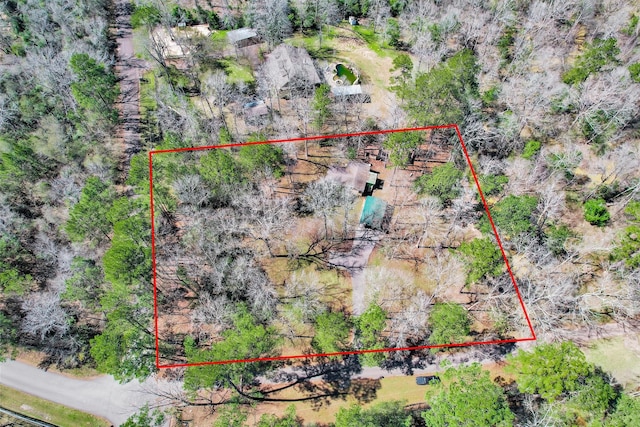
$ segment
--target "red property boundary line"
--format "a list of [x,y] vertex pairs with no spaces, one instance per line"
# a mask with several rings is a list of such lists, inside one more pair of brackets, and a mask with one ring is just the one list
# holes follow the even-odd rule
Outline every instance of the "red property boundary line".
[[[383,352],[416,350],[436,348],[465,347],[480,345],[490,345],[512,343],[527,341],[535,341],[537,338],[517,284],[495,225],[490,213],[488,206],[459,128],[457,124],[398,129],[306,137],[228,144],[222,145],[156,150],[149,151],[150,210],[151,216],[151,239],[153,279],[154,312],[155,334],[156,367],[160,369],[233,363],[267,361],[347,355]],[[196,151],[254,145],[280,143],[287,143],[370,135],[415,131],[433,130],[434,129],[454,129],[459,140],[468,165],[473,177],[494,234],[525,317],[529,329],[531,333],[531,337],[512,339],[418,346],[411,347],[345,351],[341,352],[310,354],[217,361],[211,361],[192,363],[160,364],[158,318],[157,287],[154,211],[153,184],[153,155],[157,154]]]

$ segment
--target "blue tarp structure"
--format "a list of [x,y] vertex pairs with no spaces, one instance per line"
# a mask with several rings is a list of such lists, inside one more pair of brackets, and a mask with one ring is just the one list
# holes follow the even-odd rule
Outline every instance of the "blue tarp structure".
[[365,200],[360,220],[360,223],[368,227],[375,229],[382,229],[383,224],[388,203],[383,200],[373,196],[367,196]]

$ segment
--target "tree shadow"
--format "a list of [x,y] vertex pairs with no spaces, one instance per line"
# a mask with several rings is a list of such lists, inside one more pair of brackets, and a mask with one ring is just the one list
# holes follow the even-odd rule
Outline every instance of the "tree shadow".
[[359,404],[366,403],[373,401],[377,396],[377,392],[381,387],[381,383],[380,379],[359,379],[353,381],[351,386],[349,390],[349,395],[353,396],[357,400]]

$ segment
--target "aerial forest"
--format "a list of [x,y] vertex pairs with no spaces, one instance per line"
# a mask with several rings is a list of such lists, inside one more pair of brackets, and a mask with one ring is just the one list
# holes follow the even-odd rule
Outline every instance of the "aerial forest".
[[[191,409],[199,414],[193,425],[238,426],[337,426],[554,425],[625,426],[640,418],[639,382],[617,374],[615,358],[608,365],[590,360],[595,339],[638,336],[640,290],[640,8],[634,0],[194,0],[7,0],[0,2],[0,362],[33,353],[42,369],[89,370],[126,382],[156,378],[173,386],[147,391],[162,402],[135,415],[129,425],[162,425],[156,409],[180,421]],[[435,368],[440,378],[420,389],[420,400],[385,397],[381,380]]]

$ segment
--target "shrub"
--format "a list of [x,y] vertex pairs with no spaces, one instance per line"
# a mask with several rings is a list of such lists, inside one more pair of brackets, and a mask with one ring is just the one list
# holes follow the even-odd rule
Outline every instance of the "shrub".
[[640,201],[634,201],[629,203],[624,212],[631,217],[630,219],[631,225],[625,228],[619,238],[620,240],[612,252],[611,259],[615,261],[623,260],[628,267],[633,268],[640,267]]
[[500,90],[499,86],[495,85],[494,85],[486,91],[482,93],[481,94],[480,96],[482,101],[485,106],[490,104],[498,99],[498,95],[500,91]]
[[565,247],[565,243],[568,238],[575,236],[575,234],[565,225],[560,225],[558,226],[552,225],[545,231],[545,242],[547,247],[553,254],[557,256],[566,253]]
[[640,20],[640,19],[637,15],[633,14],[632,14],[630,18],[630,20],[628,26],[622,29],[623,33],[629,36],[632,36],[636,29]]
[[617,62],[616,56],[621,52],[617,45],[617,40],[614,38],[601,39],[597,38],[591,43],[586,46],[584,52],[576,59],[574,67],[564,73],[562,77],[564,82],[568,84],[577,84],[583,82],[591,74],[599,71],[608,64]]
[[547,160],[548,166],[552,169],[563,172],[566,179],[573,179],[574,175],[574,169],[578,167],[578,166],[582,160],[582,153],[579,151],[575,151],[571,152],[565,152],[557,154],[552,153],[548,155]]
[[629,65],[628,69],[632,80],[637,83],[640,83],[640,62]]
[[540,150],[541,146],[540,142],[536,140],[529,140],[525,145],[523,152],[522,157],[526,159],[529,159],[536,155]]
[[609,221],[610,215],[605,205],[605,201],[602,199],[589,199],[584,205],[584,217],[586,221],[593,225],[599,226],[603,226]]
[[512,56],[513,47],[515,40],[515,36],[517,32],[516,28],[512,26],[506,28],[503,34],[498,41],[497,46],[502,58],[506,61],[512,61]]

